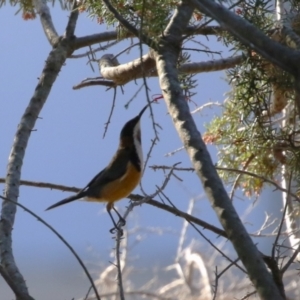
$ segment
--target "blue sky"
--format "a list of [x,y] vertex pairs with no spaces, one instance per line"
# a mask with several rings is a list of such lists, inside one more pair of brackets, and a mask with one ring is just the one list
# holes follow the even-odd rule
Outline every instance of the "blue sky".
[[[141,81],[124,86],[124,94],[118,89],[115,111],[105,139],[102,138],[104,129],[111,107],[114,92],[103,87],[90,87],[74,91],[71,87],[85,78],[99,76],[86,64],[87,59],[68,59],[60,73],[35,127],[36,131],[32,132],[26,154],[22,171],[22,179],[60,184],[69,186],[84,187],[94,175],[104,168],[117,148],[119,133],[124,123],[136,115],[146,103],[144,90],[131,104],[127,110],[123,107],[139,88]],[[0,9],[0,35],[1,45],[0,66],[0,99],[1,103],[0,118],[0,133],[2,140],[0,151],[0,163],[1,177],[5,176],[7,161],[15,132],[21,117],[32,95],[51,47],[46,39],[38,18],[32,21],[23,21],[20,14],[14,15],[17,9],[6,5]],[[69,299],[85,295],[89,285],[80,267],[68,250],[49,230],[21,209],[18,209],[13,234],[14,252],[19,268],[25,277],[31,294],[38,299]],[[95,278],[97,273],[111,261],[111,251],[115,245],[109,230],[112,226],[104,205],[79,201],[45,212],[45,208],[69,195],[69,193],[21,186],[19,201],[48,222],[65,237],[82,258]],[[174,259],[183,220],[147,205],[135,208],[127,223],[127,228],[132,231],[128,244],[133,245],[130,254],[138,268],[168,264]],[[186,210],[190,199],[197,199],[194,214],[204,220],[220,226],[203,192],[198,178],[191,173],[187,174],[178,174],[184,181],[172,180],[165,191],[179,209]],[[152,153],[149,165],[170,165],[180,161],[184,167],[192,166],[184,150],[171,157],[165,157],[166,153],[181,147],[181,143],[167,112],[165,104],[162,100],[159,105],[153,105],[156,120],[162,127],[159,143]],[[192,99],[199,106],[208,101],[223,101],[224,95],[229,89],[225,81],[223,72],[198,74],[199,84],[197,90],[198,94]],[[104,25],[99,25],[84,14],[80,14],[76,31],[76,37],[100,32],[106,29]],[[164,178],[164,172],[147,169],[142,183],[145,190],[150,194],[155,191],[155,186],[161,184]],[[142,121],[142,138],[145,157],[154,136],[149,113],[145,112]],[[57,6],[51,9],[53,20],[59,34],[63,33],[66,25],[68,13],[63,11]],[[195,119],[200,131],[204,132],[204,125],[215,112],[208,108],[201,114],[196,115]],[[1,299],[7,300],[13,297],[5,282],[0,278]],[[161,93],[156,78],[152,78],[148,80],[151,90],[149,96]],[[139,56],[136,50],[118,57],[121,63],[125,63]],[[104,53],[116,53],[130,45],[129,39]],[[200,238],[193,230],[189,230],[186,242]],[[237,208],[242,212],[249,203],[245,200],[236,202]],[[207,55],[198,53],[193,55],[197,61],[208,60]],[[265,213],[261,212],[250,218],[249,222],[263,219]],[[117,204],[119,211],[123,211],[129,200],[125,199]],[[215,240],[216,236],[205,231],[208,237]],[[207,245],[199,239],[205,249],[209,249]],[[159,228],[166,231],[159,235]],[[211,152],[216,162],[215,151]],[[255,230],[252,224],[248,230]],[[85,48],[77,53],[84,53]],[[135,192],[141,192],[138,187]]]

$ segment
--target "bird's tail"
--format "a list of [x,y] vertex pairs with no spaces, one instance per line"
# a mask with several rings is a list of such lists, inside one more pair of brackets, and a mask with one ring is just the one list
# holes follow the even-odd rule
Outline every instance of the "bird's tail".
[[54,208],[65,204],[84,197],[85,195],[85,193],[80,193],[79,191],[79,193],[64,199],[52,205],[46,209],[46,211]]

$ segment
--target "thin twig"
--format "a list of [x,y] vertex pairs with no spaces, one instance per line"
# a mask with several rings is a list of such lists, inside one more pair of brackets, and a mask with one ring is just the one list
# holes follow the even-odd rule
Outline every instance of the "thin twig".
[[[218,167],[214,167],[218,170],[226,171],[231,172],[242,173],[242,174],[261,179],[263,181],[271,184],[276,187],[276,189],[280,190],[286,193],[289,193],[290,196],[294,197],[296,201],[300,202],[300,201],[299,197],[295,194],[282,187],[274,181],[271,180],[263,176],[247,171],[238,169],[230,168]],[[173,167],[169,166],[162,166],[154,165],[149,167],[155,170],[158,169],[170,169]],[[177,171],[190,171],[194,172],[194,168],[179,168],[177,167],[173,169]]]
[[286,194],[286,201],[283,212],[279,226],[279,228],[275,239],[273,244],[271,254],[272,252],[272,259],[275,259],[275,250],[277,246],[277,244],[281,234],[281,230],[282,230],[286,215],[289,202],[290,201],[289,196],[291,188],[292,174],[292,172],[289,178],[289,182],[288,191]]
[[116,99],[116,93],[117,89],[118,88],[114,87],[114,93],[113,100],[109,116],[107,122],[105,123],[105,127],[103,135],[103,140],[105,137],[106,133],[108,129],[109,123],[110,125],[111,118],[114,110]]
[[[243,272],[246,274],[247,274],[246,270],[244,269],[236,263],[231,259],[223,252],[217,247],[214,244],[214,243],[209,240],[193,223],[188,220],[187,220],[190,224],[211,246],[225,258],[230,262],[232,263]],[[171,201],[163,192],[164,191],[160,191],[160,192],[170,204],[173,208],[176,208],[174,204]]]
[[117,10],[113,7],[109,0],[103,0],[108,9],[121,24],[128,30],[145,43],[150,47],[155,47],[155,45],[153,41],[148,37],[144,34],[141,34],[139,30],[137,29],[132,25],[124,18],[119,14]]
[[201,112],[204,108],[214,106],[224,107],[224,105],[218,102],[208,102],[201,106],[196,108],[195,110],[191,111],[191,114],[194,114],[198,112]]
[[[183,245],[185,238],[189,222],[185,219],[182,225],[182,227],[181,232],[179,237],[177,251],[175,261],[178,262],[182,251],[183,249]],[[189,201],[189,205],[186,213],[189,215],[191,215],[194,207],[195,199],[193,198]]]
[[123,233],[122,230],[117,230],[116,233],[116,242],[115,255],[116,259],[117,277],[119,291],[119,295],[121,300],[125,300],[123,284],[122,271],[120,256],[120,246]]
[[[161,296],[162,295],[158,295],[152,292],[143,291],[139,290],[141,291],[125,291],[125,295],[137,295],[143,297],[141,298],[148,297],[160,300],[174,300],[174,298]],[[110,293],[101,294],[101,297],[106,298],[108,298],[116,295],[116,293],[114,292]],[[89,298],[86,300],[93,300],[96,298]]]
[[104,46],[101,46],[95,49],[91,49],[90,47],[90,50],[85,52],[86,53],[78,54],[74,55],[74,54],[69,57],[70,58],[75,59],[82,58],[86,56],[93,55],[97,52],[104,51],[115,45],[121,41],[119,40],[118,40],[111,42]]
[[232,263],[231,261],[228,266],[223,269],[218,275],[217,270],[217,265],[216,267],[215,276],[216,276],[215,280],[215,284],[214,288],[215,287],[213,295],[213,299],[211,300],[215,300],[217,295],[218,286],[218,282],[221,276],[234,265],[239,261],[239,258],[235,259]]
[[282,274],[284,274],[289,267],[294,261],[296,258],[298,254],[299,252],[300,254],[300,244],[299,244],[297,249],[295,250],[293,254],[289,259],[286,264],[282,267],[280,271],[281,271]]
[[80,83],[73,86],[74,91],[75,90],[90,86],[95,86],[97,85],[109,87],[114,87],[117,85],[112,81],[106,80],[102,79],[104,80],[98,80],[84,81]]
[[[239,173],[234,182],[232,186],[232,188],[229,194],[230,200],[233,201],[234,193],[238,185],[239,181],[243,174],[241,173]],[[249,158],[247,160],[242,170],[245,171],[248,167],[251,162],[255,157],[254,153],[253,155],[252,153]]]
[[254,295],[258,292],[254,291],[252,292],[246,294],[248,295],[246,295],[242,298],[239,300],[245,300],[252,296],[253,295]]
[[[154,147],[156,144],[157,139],[155,136],[154,139],[153,139],[149,150],[147,154],[145,162],[143,167],[142,176],[143,177],[146,167],[151,156],[152,150],[153,152]],[[147,195],[143,188],[142,181],[143,180],[141,180],[139,185],[142,192],[145,196]]]
[[65,245],[71,252],[77,260],[83,269],[87,277],[91,284],[96,295],[97,300],[101,300],[96,287],[91,276],[88,271],[83,262],[75,251],[69,243],[49,224],[36,214],[26,207],[18,202],[12,200],[8,198],[4,197],[0,195],[0,198],[6,201],[7,201],[11,202],[25,210],[28,213],[34,217],[40,222],[53,232]]
[[126,107],[124,108],[128,108],[130,104],[137,96],[142,89],[144,85],[142,84],[135,93],[126,103],[124,106]]

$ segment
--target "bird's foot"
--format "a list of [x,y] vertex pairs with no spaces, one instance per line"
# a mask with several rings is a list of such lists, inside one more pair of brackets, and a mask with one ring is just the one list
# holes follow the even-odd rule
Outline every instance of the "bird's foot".
[[121,237],[123,236],[123,229],[121,227],[125,226],[126,222],[127,221],[123,218],[119,218],[119,220],[117,224],[118,225],[114,225],[116,226],[110,229],[110,233],[114,234],[117,230],[119,232]]
[[123,235],[123,229],[122,228],[117,226],[118,227],[114,227],[109,230],[111,234],[112,232],[112,234],[116,233],[116,230],[119,234],[121,238]]
[[125,219],[121,217],[121,219],[120,217],[117,225],[117,227],[122,227],[126,225],[126,220]]

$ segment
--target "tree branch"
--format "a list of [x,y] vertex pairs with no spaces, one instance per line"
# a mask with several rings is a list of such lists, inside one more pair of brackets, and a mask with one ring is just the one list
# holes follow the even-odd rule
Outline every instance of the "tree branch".
[[[183,1],[177,8],[176,12],[170,21],[159,44],[160,48],[156,55],[156,62],[161,88],[174,124],[183,143],[189,155],[196,172],[202,182],[203,186],[208,198],[220,221],[229,239],[232,243],[237,253],[247,270],[250,278],[261,298],[265,300],[271,299],[276,300],[282,298],[270,274],[267,270],[262,258],[256,247],[252,241],[239,218],[215,169],[205,145],[190,113],[188,105],[185,100],[178,78],[178,73],[176,66],[180,49],[182,32],[187,25],[192,14],[193,10],[188,4],[189,2],[193,3],[196,1]],[[207,2],[215,4],[212,0]]]
[[[17,201],[19,194],[19,188],[22,166],[25,153],[30,136],[40,112],[49,94],[53,84],[71,49],[67,39],[62,42],[58,42],[56,47],[50,52],[36,88],[32,97],[21,119],[15,136],[8,163],[7,170],[6,183],[4,195],[13,201]],[[12,247],[12,230],[14,223],[16,210],[16,206],[13,202],[3,201],[2,206],[0,226],[0,239],[1,243],[0,248],[1,260],[1,264],[7,274],[14,283],[18,286],[20,295],[22,300],[32,299],[28,292],[26,283],[15,262]]]
[[[143,202],[171,213],[176,216],[180,216],[186,220],[198,225],[215,233],[220,236],[227,238],[225,231],[208,223],[189,214],[179,210],[178,209],[162,203],[154,199],[146,199],[148,200]],[[25,180],[20,180],[20,185],[30,186],[33,187],[46,188],[58,190],[68,192],[72,192],[77,193],[82,189],[75,187],[71,187],[63,185],[41,182],[37,182]],[[127,198],[135,202],[139,201],[139,205],[141,204],[140,200],[141,201],[145,199],[145,197],[137,194],[130,194]],[[0,184],[6,181],[2,178],[0,178]]]
[[126,19],[121,16],[118,12],[111,4],[109,0],[103,0],[108,9],[114,16],[126,29],[137,37],[143,42],[152,48],[155,48],[155,45],[153,41],[139,30],[129,23]]
[[[90,35],[82,37],[77,37],[75,41],[74,42],[74,49],[76,50],[99,43],[106,42],[118,39],[118,35],[117,31],[106,31],[106,32]],[[191,35],[189,34],[206,35],[216,35],[216,33],[221,33],[225,31],[225,29],[219,26],[207,26],[203,27],[193,26],[189,26],[184,32],[184,34]],[[124,37],[122,35],[122,39],[130,38],[135,36],[132,32],[127,32]]]
[[[150,52],[141,58],[136,59],[131,62],[117,66],[112,66],[108,64],[101,64],[102,58],[100,59],[101,69],[101,73],[103,77],[107,80],[112,80],[115,85],[123,85],[135,79],[140,78],[145,75],[150,77],[155,66],[155,60],[152,58]],[[109,54],[105,54],[106,57]]]
[[37,12],[40,16],[40,20],[46,36],[50,44],[53,46],[58,42],[59,36],[54,26],[50,12],[50,11],[47,5],[47,1],[45,0],[33,0],[33,3],[35,8]]
[[[296,201],[300,202],[300,200],[298,196],[297,195],[282,187],[276,182],[265,177],[245,170],[241,170],[232,168],[216,167],[215,166],[216,170],[219,170],[238,173],[240,174],[249,176],[260,179],[264,182],[266,182],[272,185],[277,189],[288,194],[289,195],[295,198]],[[166,166],[153,165],[148,167],[154,170],[160,169],[165,170],[169,170],[173,168],[174,170],[181,171],[190,171],[194,172],[196,170],[193,168],[184,168],[178,167]],[[0,179],[0,184],[1,182],[1,177]]]
[[210,0],[187,0],[198,9],[217,21],[234,36],[244,44],[258,53],[266,59],[293,75],[298,75],[298,67],[300,60],[300,56],[299,52],[284,46],[277,42],[270,39],[260,30],[256,27],[227,9],[227,8]]
[[[175,216],[179,216],[190,222],[191,222],[211,231],[220,236],[227,238],[227,235],[224,230],[221,229],[202,220],[189,214],[170,206],[153,199],[149,199],[145,203],[161,209],[163,210],[171,213]],[[140,201],[144,199],[144,197],[140,195],[134,194],[132,194],[128,196],[129,199],[133,201]]]
[[202,62],[197,63],[197,62],[190,63],[184,64],[178,68],[178,71],[187,74],[192,74],[204,72],[209,72],[223,70],[235,67],[235,66],[240,64],[245,60],[245,56],[243,55],[239,55],[234,57],[224,58],[218,60],[214,60]]
[[75,29],[78,17],[79,11],[78,13],[78,8],[77,1],[74,1],[70,17],[69,18],[68,25],[67,23],[66,30],[64,36],[66,38],[73,38],[74,36]]
[[[62,242],[70,251],[74,256],[82,268],[88,279],[95,293],[96,297],[97,300],[101,300],[96,287],[92,278],[88,270],[79,256],[73,248],[56,230],[40,217],[29,209],[23,205],[17,202],[10,200],[9,198],[3,197],[0,194],[0,198],[6,201],[12,202],[13,203],[18,206],[19,206],[32,216],[34,217],[56,235]],[[0,265],[0,272],[3,277],[4,270]],[[8,280],[9,281],[10,280],[9,276],[8,279],[4,274],[4,278]],[[18,295],[17,292],[19,291],[16,291],[16,295]],[[20,300],[24,299],[20,298]],[[15,291],[15,289],[12,290]],[[11,287],[11,282],[10,285]]]
[[[106,80],[101,79],[97,80],[93,78],[89,80],[85,80],[80,83],[73,86],[73,89],[78,89],[89,86],[101,85],[104,86],[113,87],[121,85],[124,85],[133,80],[144,77],[143,70],[147,77],[153,77],[158,76],[155,66],[155,61],[150,52],[142,57],[142,60],[139,58],[125,64],[121,64],[115,67],[114,63],[108,64],[106,58],[105,64],[101,62],[104,56],[115,56],[112,54],[106,54],[100,59],[101,73]],[[246,58],[242,55],[239,56],[203,62],[195,62],[181,65],[178,69],[179,73],[191,74],[205,72],[209,72],[222,70],[232,68],[242,62]]]
[[[108,31],[102,33],[85,36],[76,38],[76,39],[73,46],[75,50],[81,49],[81,48],[93,45],[94,44],[116,40],[118,37],[117,31]],[[134,36],[130,33],[127,33],[124,38],[124,39],[127,38],[132,37]]]

